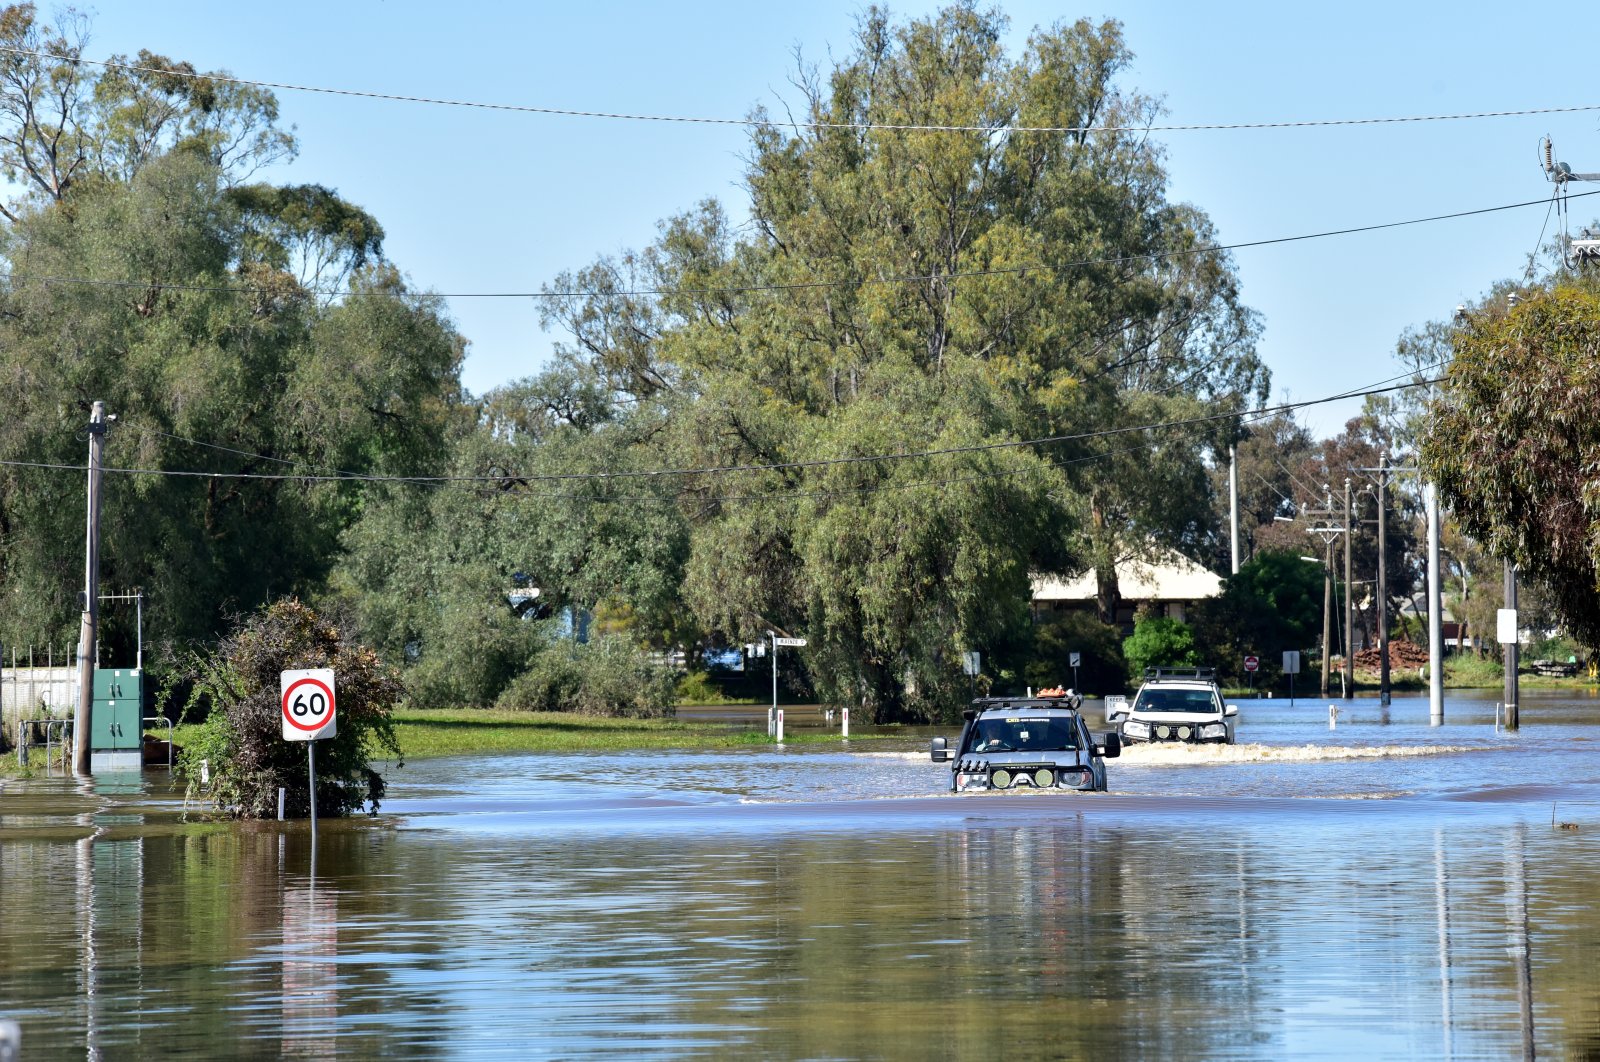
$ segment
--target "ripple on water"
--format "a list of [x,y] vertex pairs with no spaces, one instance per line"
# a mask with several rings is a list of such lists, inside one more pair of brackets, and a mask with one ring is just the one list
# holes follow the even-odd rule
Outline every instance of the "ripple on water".
[[1257,744],[1221,744],[1187,745],[1174,743],[1123,746],[1120,764],[1144,766],[1297,762],[1429,757],[1483,751],[1481,746],[1451,745],[1325,745],[1307,744],[1288,746]]

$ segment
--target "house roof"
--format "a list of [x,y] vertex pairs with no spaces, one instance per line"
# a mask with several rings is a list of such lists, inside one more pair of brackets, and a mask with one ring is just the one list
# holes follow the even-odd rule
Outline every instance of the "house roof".
[[[1118,564],[1117,571],[1120,596],[1125,600],[1192,601],[1219,596],[1221,589],[1221,577],[1171,551],[1152,550],[1147,558],[1131,558]],[[1032,599],[1036,601],[1093,601],[1096,597],[1096,579],[1092,569],[1069,579],[1037,575],[1032,577]]]

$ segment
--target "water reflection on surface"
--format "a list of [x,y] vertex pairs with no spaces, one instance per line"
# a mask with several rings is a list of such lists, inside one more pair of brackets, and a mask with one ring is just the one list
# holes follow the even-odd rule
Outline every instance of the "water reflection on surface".
[[[1007,1057],[1591,1057],[1600,1047],[1593,876],[1600,812],[1586,736],[1592,705],[1508,737],[1464,724],[1453,734],[1407,723],[1411,707],[1397,700],[1387,723],[1338,730],[1272,706],[1244,706],[1240,741],[1277,751],[1254,757],[1115,763],[1110,795],[948,796],[943,771],[906,746],[457,760],[406,769],[382,818],[324,825],[314,863],[303,825],[183,825],[159,775],[125,793],[107,777],[86,793],[61,780],[14,783],[0,797],[0,1014],[21,1020],[29,1057],[251,1056],[334,1057],[536,1056]],[[1419,755],[1298,757],[1283,750],[1420,748]]]

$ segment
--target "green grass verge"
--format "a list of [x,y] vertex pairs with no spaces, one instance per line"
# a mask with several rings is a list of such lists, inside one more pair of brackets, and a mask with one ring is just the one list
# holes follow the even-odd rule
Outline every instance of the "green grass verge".
[[[569,751],[610,751],[657,748],[733,748],[759,746],[771,743],[763,730],[725,725],[664,720],[613,719],[568,714],[476,709],[422,710],[404,709],[395,712],[396,732],[407,760],[444,756],[502,752]],[[841,740],[835,732],[790,731],[785,736],[785,744],[836,744]],[[892,728],[880,733],[853,735],[851,741],[871,741],[898,736]]]
[[[395,728],[406,761],[453,755],[535,752],[612,751],[660,748],[698,749],[755,747],[771,744],[763,730],[726,724],[685,722],[668,719],[612,719],[571,714],[484,709],[401,709],[394,712]],[[840,745],[837,731],[789,729],[785,736],[785,745]],[[40,764],[18,769],[14,750],[0,757],[0,777],[30,777],[44,772]],[[905,737],[902,727],[886,726],[851,735],[852,744]],[[181,748],[193,724],[177,727],[174,741]],[[42,748],[33,757],[42,757]]]

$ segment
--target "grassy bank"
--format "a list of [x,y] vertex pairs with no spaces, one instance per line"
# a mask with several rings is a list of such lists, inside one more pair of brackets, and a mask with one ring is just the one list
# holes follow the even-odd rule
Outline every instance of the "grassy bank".
[[556,751],[608,751],[645,748],[740,747],[765,742],[764,732],[665,720],[609,719],[558,713],[506,711],[486,709],[402,710],[395,712],[396,732],[406,759],[501,752]]
[[[669,719],[615,719],[568,714],[475,709],[424,710],[404,709],[395,711],[396,732],[406,761],[445,756],[533,752],[617,751],[639,749],[705,749],[755,747],[770,744],[764,730],[722,724],[681,722]],[[838,731],[790,730],[785,734],[785,745],[840,744]],[[42,762],[28,768],[17,767],[14,749],[0,756],[0,777],[27,777],[43,773]],[[898,737],[897,727],[852,734],[852,745]],[[180,748],[191,726],[181,726],[174,736]],[[43,749],[34,752],[34,760],[42,760]]]
[[[764,730],[668,720],[612,719],[567,714],[468,709],[440,710],[407,710],[395,712],[396,732],[407,760],[444,756],[504,752],[536,752],[611,751],[658,748],[737,748],[770,744]],[[785,734],[785,744],[840,743],[837,732],[791,730]],[[852,734],[851,742],[880,740],[894,733]]]
[[[1495,689],[1503,686],[1503,667],[1498,656],[1451,656],[1444,658],[1444,686],[1448,689]],[[1596,687],[1599,683],[1582,672],[1572,677],[1544,676],[1519,668],[1518,681],[1521,688],[1557,689],[1584,689]],[[1427,690],[1429,685],[1424,673],[1415,668],[1396,667],[1391,670],[1390,685],[1391,690],[1411,692]],[[1377,691],[1381,677],[1376,669],[1357,668],[1355,672],[1356,691]],[[1320,665],[1297,676],[1296,689],[1298,694],[1311,695],[1320,685]],[[1244,686],[1225,690],[1225,695],[1245,697],[1256,695]],[[1287,696],[1287,679],[1280,678],[1272,688],[1276,696]],[[1340,673],[1336,665],[1331,676],[1334,690],[1339,689]]]

